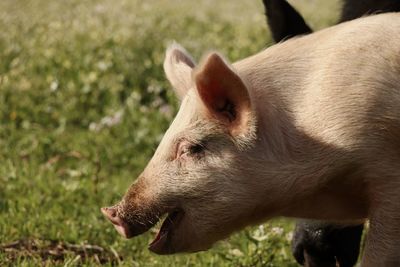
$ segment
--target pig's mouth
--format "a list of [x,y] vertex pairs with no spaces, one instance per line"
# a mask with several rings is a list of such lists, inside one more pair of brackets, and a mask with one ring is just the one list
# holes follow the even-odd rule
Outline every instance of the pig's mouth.
[[[167,213],[167,215],[162,224],[157,234],[154,239],[149,245],[149,249],[153,252],[159,254],[169,254],[174,253],[175,250],[172,244],[171,240],[182,219],[184,216],[184,211],[181,209],[174,209]],[[135,236],[139,235],[147,231],[158,222],[149,218],[148,217],[147,223],[140,223],[144,221],[133,219],[127,220],[120,217],[117,210],[115,206],[110,208],[102,208],[101,210],[104,215],[111,221],[116,229],[120,234],[126,238],[131,238]]]
[[176,229],[182,220],[184,214],[183,210],[175,210],[170,212],[163,222],[156,236],[153,241],[149,245],[149,250],[155,253],[160,254],[169,254],[174,253],[174,249],[171,244],[171,239],[174,234],[175,229]]

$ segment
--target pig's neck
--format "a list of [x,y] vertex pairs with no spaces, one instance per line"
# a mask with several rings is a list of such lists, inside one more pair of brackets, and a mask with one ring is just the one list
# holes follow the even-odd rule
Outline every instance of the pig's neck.
[[[366,209],[362,195],[365,190],[360,184],[360,191],[346,191],[347,184],[350,179],[345,179],[358,174],[357,166],[349,164],[350,160],[341,152],[308,136],[301,128],[301,122],[296,122],[295,106],[303,90],[304,76],[302,70],[303,66],[293,61],[289,64],[282,63],[279,56],[271,57],[267,50],[260,54],[237,63],[234,66],[249,88],[253,106],[257,116],[257,133],[258,139],[250,160],[247,175],[256,182],[254,191],[258,193],[255,216],[267,217],[272,216],[284,216],[336,220],[352,218],[356,219],[365,216]],[[334,179],[339,176],[344,179]],[[304,60],[300,64],[304,64]]]
[[[297,51],[300,49],[285,49],[285,46],[289,46],[293,43],[290,40],[278,46],[273,46],[251,57],[245,59],[234,64],[234,67],[247,85],[251,99],[252,104],[256,114],[257,120],[259,142],[265,153],[278,159],[286,160],[296,146],[305,138],[298,129],[295,122],[296,118],[295,109],[296,103],[301,96],[305,86],[306,72],[304,69],[308,59],[307,56],[307,51]],[[293,53],[293,50],[298,52]]]

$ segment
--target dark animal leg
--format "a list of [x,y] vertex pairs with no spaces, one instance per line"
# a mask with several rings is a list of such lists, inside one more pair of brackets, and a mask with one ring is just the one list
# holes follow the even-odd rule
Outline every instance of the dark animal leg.
[[267,22],[272,33],[273,38],[275,42],[279,42],[297,35],[307,34],[312,32],[312,30],[306,23],[301,15],[285,0],[263,0],[264,5],[266,14]]
[[292,251],[298,263],[311,267],[327,267],[339,265],[341,267],[349,267],[354,266],[358,258],[360,247],[360,243],[363,229],[363,225],[348,226],[334,225],[315,221],[299,220],[296,226],[292,243]]

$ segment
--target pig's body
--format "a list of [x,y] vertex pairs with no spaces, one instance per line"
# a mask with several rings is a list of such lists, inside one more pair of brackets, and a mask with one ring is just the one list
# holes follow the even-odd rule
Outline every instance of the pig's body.
[[[285,199],[274,198],[279,204],[289,201],[288,206],[294,206],[280,215],[300,217],[311,217],[336,220],[364,218],[368,216],[368,205],[371,192],[367,192],[369,183],[377,183],[391,187],[391,181],[396,184],[400,182],[400,177],[394,179],[376,171],[384,171],[387,164],[400,166],[399,158],[400,154],[400,14],[388,14],[338,26],[274,46],[256,55],[233,64],[234,68],[240,76],[245,81],[258,117],[258,139],[256,156],[264,161],[264,168],[254,168],[258,176],[267,175],[270,182],[271,172],[281,178],[273,180],[282,184],[281,192],[276,192]],[[304,198],[303,194],[317,192],[311,199]],[[294,200],[294,188],[298,189],[300,199]]]
[[[292,251],[298,263],[309,267],[330,266],[334,266],[347,267],[354,266],[357,261],[358,257],[363,224],[343,227],[343,225],[327,224],[323,222],[312,220],[301,220],[296,223],[296,227],[293,234],[292,247]],[[265,8],[268,25],[275,42],[279,42],[292,37],[307,34],[312,31],[298,11],[294,8],[285,0],[263,0]],[[400,10],[400,1],[396,0],[344,0],[342,4],[342,9],[339,22],[351,20],[370,14],[394,12]]]
[[292,39],[234,64],[232,69],[218,54],[211,54],[197,68],[185,51],[178,47],[173,47],[168,51],[164,65],[167,76],[182,99],[180,110],[146,169],[117,206],[103,210],[124,236],[131,237],[149,229],[163,213],[169,214],[154,242],[149,246],[153,251],[163,254],[207,249],[216,241],[250,224],[258,223],[275,216],[310,218],[349,223],[370,218],[370,230],[362,266],[398,266],[400,262],[400,134],[400,15],[386,14],[352,21],[297,39]]

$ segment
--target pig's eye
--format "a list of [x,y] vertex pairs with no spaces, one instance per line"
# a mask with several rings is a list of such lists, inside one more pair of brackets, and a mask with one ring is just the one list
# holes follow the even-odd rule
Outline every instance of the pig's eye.
[[197,156],[201,155],[204,150],[204,146],[201,144],[194,144],[186,141],[182,141],[178,146],[176,158],[179,158],[185,156]]
[[190,145],[189,152],[193,154],[197,154],[203,152],[204,148],[204,146],[200,144],[195,144],[191,146]]

